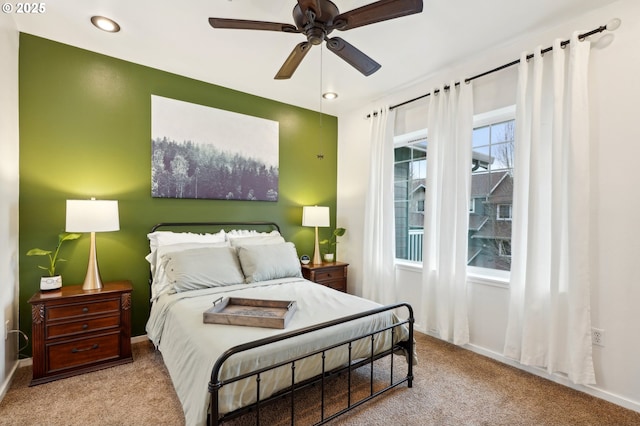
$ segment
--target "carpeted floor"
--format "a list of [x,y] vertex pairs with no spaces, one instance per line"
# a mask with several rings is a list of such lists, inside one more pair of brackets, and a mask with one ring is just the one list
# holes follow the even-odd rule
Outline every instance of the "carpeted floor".
[[[331,425],[608,425],[640,425],[640,414],[565,387],[435,339],[416,333],[419,364],[414,371],[415,377],[413,389],[402,386],[334,420]],[[147,342],[133,344],[135,362],[30,388],[31,367],[19,369],[8,392],[0,404],[0,425],[183,425],[184,421],[181,407],[159,353]],[[296,395],[296,425],[307,425],[319,420],[319,410],[311,401],[318,390],[316,386]],[[288,424],[285,419],[289,412],[289,400],[282,400],[264,410],[261,424],[270,426]],[[347,402],[334,392],[327,402],[329,413],[341,409]],[[368,391],[368,385],[359,376],[368,376],[369,369],[362,370],[353,377],[357,392]],[[378,362],[375,377],[381,379],[388,377],[388,363]],[[333,390],[345,385],[345,377],[339,377],[328,385]],[[251,419],[247,417],[232,421],[233,426],[253,424]]]

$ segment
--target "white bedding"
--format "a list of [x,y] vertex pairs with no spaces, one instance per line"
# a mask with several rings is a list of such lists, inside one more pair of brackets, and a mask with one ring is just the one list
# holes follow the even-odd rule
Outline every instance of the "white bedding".
[[[300,278],[287,278],[248,284],[242,284],[163,295],[154,303],[146,328],[148,336],[161,352],[184,410],[187,425],[206,424],[209,401],[208,384],[213,366],[218,357],[227,349],[240,344],[379,307],[379,304],[325,287]],[[221,379],[234,377],[242,372],[291,358],[326,346],[397,322],[395,315],[390,311],[333,328],[312,333],[233,356],[225,362]],[[265,328],[203,323],[203,313],[218,297],[224,296],[296,301],[297,309],[285,330]],[[220,413],[230,412],[255,401],[255,379],[247,379],[223,387],[220,394]],[[266,397],[290,384],[292,370],[286,366],[262,375],[261,397]],[[321,366],[319,356],[296,362],[296,381],[319,374]],[[327,354],[327,370],[344,364],[348,361],[346,348]],[[369,355],[371,342],[368,338],[353,346],[353,359]],[[378,335],[374,341],[376,351],[391,348],[390,333]],[[409,335],[405,327],[401,333],[395,333],[395,341],[406,340]]]

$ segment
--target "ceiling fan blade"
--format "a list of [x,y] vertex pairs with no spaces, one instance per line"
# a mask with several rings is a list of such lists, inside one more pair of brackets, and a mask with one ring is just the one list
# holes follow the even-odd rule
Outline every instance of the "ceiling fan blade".
[[335,37],[327,40],[327,48],[351,65],[363,74],[363,75],[368,76],[372,74],[382,67],[382,66],[361,51],[339,37]]
[[423,8],[423,0],[381,0],[374,3],[357,8],[339,15],[334,20],[334,28],[343,31],[358,27],[422,12]]
[[301,62],[308,52],[312,46],[312,44],[305,41],[295,46],[295,47],[278,72],[274,78],[275,79],[289,79],[293,74],[296,70]]
[[209,18],[209,22],[212,27],[219,29],[238,29],[259,30],[276,31],[294,33],[298,33],[300,32],[295,26],[290,24],[259,21],[258,21],[218,18]]
[[311,9],[314,13],[316,17],[320,17],[322,12],[322,10],[320,6],[320,0],[298,0],[298,4],[303,14],[309,9]]

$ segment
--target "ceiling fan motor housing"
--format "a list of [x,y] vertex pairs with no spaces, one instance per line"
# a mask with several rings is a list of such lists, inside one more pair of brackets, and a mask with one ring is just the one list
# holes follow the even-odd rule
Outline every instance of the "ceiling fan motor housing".
[[324,41],[326,36],[332,31],[333,22],[335,17],[339,14],[339,10],[335,4],[329,0],[317,2],[320,8],[319,14],[310,8],[304,14],[299,4],[296,4],[292,12],[294,21],[299,29],[303,29],[309,43],[313,45],[319,45]]

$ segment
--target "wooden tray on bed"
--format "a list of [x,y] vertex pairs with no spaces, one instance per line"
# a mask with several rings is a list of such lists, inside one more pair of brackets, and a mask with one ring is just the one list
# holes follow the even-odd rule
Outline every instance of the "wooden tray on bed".
[[288,322],[295,312],[297,308],[295,301],[264,300],[230,297],[224,297],[215,301],[213,306],[203,313],[203,323],[209,323],[248,326],[285,329]]

